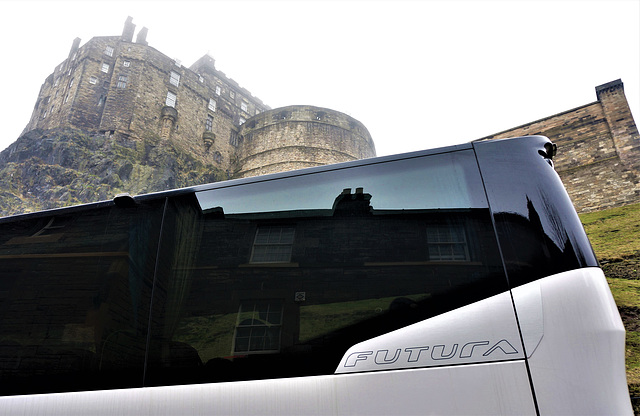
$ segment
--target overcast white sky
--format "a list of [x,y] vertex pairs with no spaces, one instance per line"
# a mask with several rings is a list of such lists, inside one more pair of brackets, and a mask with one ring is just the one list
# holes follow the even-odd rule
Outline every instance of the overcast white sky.
[[2,51],[0,117],[0,151],[16,140],[29,120],[41,83],[67,56],[74,37],[80,37],[83,44],[95,36],[120,35],[127,16],[132,16],[137,31],[147,26],[149,45],[189,66],[207,52],[216,59],[216,66],[272,108],[296,104],[316,105],[344,112],[364,123],[375,141],[378,156],[466,142],[596,101],[595,86],[621,78],[637,125],[640,120],[640,0],[576,1],[268,1],[72,1],[0,0]]

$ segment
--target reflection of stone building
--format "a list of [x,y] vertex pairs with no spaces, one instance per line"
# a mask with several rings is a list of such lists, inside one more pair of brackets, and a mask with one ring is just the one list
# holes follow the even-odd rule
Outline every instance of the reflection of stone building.
[[[30,219],[0,238],[0,252],[6,265],[0,275],[5,282],[11,282],[0,327],[0,338],[16,342],[0,350],[0,374],[6,382],[1,393],[36,391],[58,376],[57,389],[88,389],[121,387],[135,381],[145,359],[146,324],[152,322],[147,374],[148,384],[225,381],[332,373],[349,345],[430,317],[489,292],[507,289],[488,209],[448,210],[376,210],[370,204],[371,196],[358,189],[353,193],[345,189],[328,209],[246,213],[226,215],[221,207],[200,215],[191,196],[175,198],[168,206],[163,227],[169,236],[160,249],[160,273],[153,278],[162,201],[130,208],[99,208],[81,215]],[[149,309],[152,285],[156,285],[152,310]],[[99,228],[106,232],[97,239],[91,231]],[[32,315],[17,313],[27,308]],[[57,241],[61,244],[37,244]]]
[[149,46],[146,40],[147,28],[141,29],[133,43],[135,26],[128,17],[121,36],[94,37],[81,47],[79,37],[74,40],[68,58],[58,65],[42,86],[32,116],[24,131],[65,127],[74,127],[111,136],[135,139],[156,135],[165,140],[172,140],[183,150],[204,162],[244,176],[339,162],[375,156],[374,144],[366,128],[353,118],[333,110],[306,106],[294,106],[273,110],[216,68],[214,59],[205,55],[188,68]]
[[486,137],[480,140],[496,139],[526,135],[545,135],[557,144],[558,150],[555,166],[564,183],[578,212],[586,212],[633,203],[640,202],[640,136],[627,102],[621,79],[596,87],[597,101],[539,120]]

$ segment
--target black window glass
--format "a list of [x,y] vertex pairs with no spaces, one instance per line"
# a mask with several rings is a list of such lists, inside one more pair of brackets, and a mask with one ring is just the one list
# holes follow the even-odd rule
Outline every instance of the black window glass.
[[346,350],[356,343],[508,290],[484,192],[472,151],[459,151],[227,187],[170,199],[164,224],[154,302],[147,384],[152,385],[242,380],[326,374],[333,374]]
[[125,209],[112,207],[64,211],[0,223],[0,358],[0,394],[22,394],[141,386],[149,315],[149,303],[162,207],[152,205]]
[[545,157],[549,140],[541,135],[516,139],[478,142],[474,145],[493,211],[497,232],[511,288],[516,287],[547,276],[583,267],[597,267],[597,261],[576,211],[558,175]]

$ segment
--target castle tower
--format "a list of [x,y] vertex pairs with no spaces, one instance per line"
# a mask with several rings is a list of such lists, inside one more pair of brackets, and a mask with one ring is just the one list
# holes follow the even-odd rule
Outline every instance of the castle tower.
[[239,147],[239,165],[234,177],[246,177],[367,158],[375,156],[375,146],[367,129],[362,123],[345,114],[329,109],[310,106],[288,106],[267,111],[248,120],[240,129],[242,140]]

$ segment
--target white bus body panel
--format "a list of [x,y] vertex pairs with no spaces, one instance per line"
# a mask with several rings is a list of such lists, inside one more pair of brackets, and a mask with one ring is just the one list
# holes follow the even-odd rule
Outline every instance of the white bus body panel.
[[6,397],[0,398],[0,415],[59,415],[70,416],[129,415],[133,416],[192,415],[416,415],[436,414],[517,415],[536,414],[524,363],[520,361],[499,363],[366,373],[255,381],[117,390]]
[[[547,277],[512,290],[527,353],[530,357],[528,361],[540,414],[586,415],[590,414],[613,415],[633,414],[627,388],[624,360],[625,340],[625,331],[614,301],[603,273],[600,268],[584,268]],[[535,342],[542,327],[544,334],[540,342]],[[540,307],[535,305],[535,299],[541,299]]]
[[447,365],[523,359],[524,355],[510,294],[506,292],[394,331],[357,344],[348,349],[335,373],[373,371],[406,368],[417,368]]
[[[298,378],[225,383],[7,397],[0,398],[0,414],[152,415],[194,414],[199,415],[331,414],[336,415],[366,414],[371,415],[413,414],[536,414],[510,294],[503,293],[359,344],[344,355],[339,371],[358,373]],[[368,348],[376,352],[359,359],[359,355]],[[349,368],[349,356],[357,364]],[[483,361],[494,361],[493,363],[477,364]],[[417,365],[424,368],[406,369]]]
[[[504,293],[356,345],[345,354],[338,371],[343,371],[350,358],[357,363],[358,372],[325,376],[240,382],[4,397],[0,397],[0,415],[46,415],[304,415],[475,414],[536,414],[532,393],[517,331],[510,294]],[[632,414],[624,369],[624,329],[603,273],[596,267],[557,274],[513,289],[513,301],[517,310],[540,414],[622,414]],[[464,365],[472,360],[485,359],[493,341],[500,345],[494,351],[508,361]],[[506,354],[506,344],[500,344],[502,339],[508,340],[518,354]],[[446,360],[433,360],[434,345],[437,357],[452,355]],[[421,363],[423,368],[405,368],[409,365]],[[446,365],[427,368],[439,361]],[[457,343],[457,354],[449,354]],[[364,351],[372,354],[353,355]],[[409,363],[409,356],[418,361]]]

